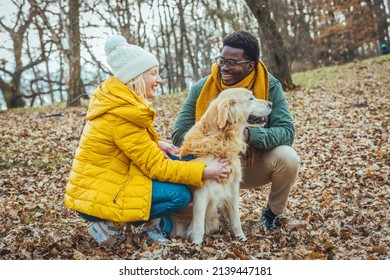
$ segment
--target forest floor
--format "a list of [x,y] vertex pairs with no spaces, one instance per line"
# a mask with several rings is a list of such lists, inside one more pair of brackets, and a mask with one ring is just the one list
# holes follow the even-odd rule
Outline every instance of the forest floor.
[[[295,147],[301,157],[301,167],[298,179],[291,193],[286,213],[282,217],[282,227],[269,233],[259,222],[259,218],[266,204],[270,186],[254,190],[242,190],[240,207],[243,229],[249,240],[245,242],[237,241],[231,236],[228,223],[216,233],[206,237],[203,245],[194,245],[178,238],[173,238],[172,243],[165,245],[153,244],[144,237],[132,233],[133,229],[129,228],[126,241],[114,249],[99,247],[89,236],[86,230],[89,224],[65,207],[63,201],[65,189],[74,153],[78,143],[86,112],[85,108],[65,108],[61,105],[37,108],[11,110],[0,114],[0,259],[180,259],[189,260],[212,259],[290,259],[382,260],[390,258],[390,227],[389,223],[390,197],[389,167],[390,163],[390,55],[338,66],[322,68],[294,75],[293,80],[301,86],[286,94],[296,124],[296,136]],[[160,96],[153,104],[158,116],[155,125],[161,136],[169,142],[175,118],[186,94]]]

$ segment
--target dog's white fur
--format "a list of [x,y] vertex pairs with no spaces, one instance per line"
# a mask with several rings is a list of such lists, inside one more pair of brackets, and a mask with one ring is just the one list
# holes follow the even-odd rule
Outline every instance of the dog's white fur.
[[192,187],[193,201],[181,212],[173,215],[174,222],[173,235],[178,235],[198,244],[202,243],[204,234],[208,234],[219,228],[219,216],[218,211],[222,210],[229,220],[233,234],[237,237],[246,240],[241,226],[239,210],[239,188],[242,177],[242,170],[240,158],[240,154],[245,152],[247,146],[243,139],[243,130],[248,125],[247,120],[250,115],[258,117],[268,115],[271,111],[271,102],[254,98],[252,92],[243,88],[226,89],[211,103],[203,116],[187,133],[181,148],[180,156],[191,155],[197,156],[194,160],[208,163],[218,157],[231,161],[231,174],[220,183],[209,179],[205,180],[202,188]]

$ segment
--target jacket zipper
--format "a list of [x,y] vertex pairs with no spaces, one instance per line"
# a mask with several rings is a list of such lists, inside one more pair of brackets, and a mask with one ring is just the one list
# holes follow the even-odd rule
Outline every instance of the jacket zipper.
[[113,200],[114,203],[116,204],[117,199],[119,196],[123,191],[127,185],[129,181],[133,178],[133,176],[129,176],[129,177],[125,182],[121,188],[115,196]]

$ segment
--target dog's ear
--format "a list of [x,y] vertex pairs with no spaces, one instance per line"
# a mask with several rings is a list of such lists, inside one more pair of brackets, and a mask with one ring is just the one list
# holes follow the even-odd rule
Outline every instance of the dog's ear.
[[228,122],[230,123],[234,123],[236,122],[235,118],[237,117],[235,113],[231,111],[234,110],[234,105],[236,104],[236,100],[232,99],[228,100],[225,100],[222,102],[218,104],[217,119],[217,124],[220,129],[224,128],[227,124]]
[[225,100],[217,105],[217,124],[218,128],[222,129],[223,128],[226,126],[226,123],[228,119],[229,109],[229,100]]

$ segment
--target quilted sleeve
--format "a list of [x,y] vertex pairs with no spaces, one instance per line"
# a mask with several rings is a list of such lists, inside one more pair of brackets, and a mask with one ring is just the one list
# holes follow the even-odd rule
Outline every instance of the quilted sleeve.
[[114,136],[116,144],[140,169],[145,175],[152,179],[156,179],[162,181],[168,181],[174,183],[179,183],[186,184],[198,187],[202,187],[202,176],[205,165],[204,163],[196,162],[174,161],[170,159],[165,159],[163,152],[158,147],[156,142],[152,140],[153,138],[151,132],[154,128],[145,128],[136,125],[123,119],[119,119],[115,124],[114,129]]

